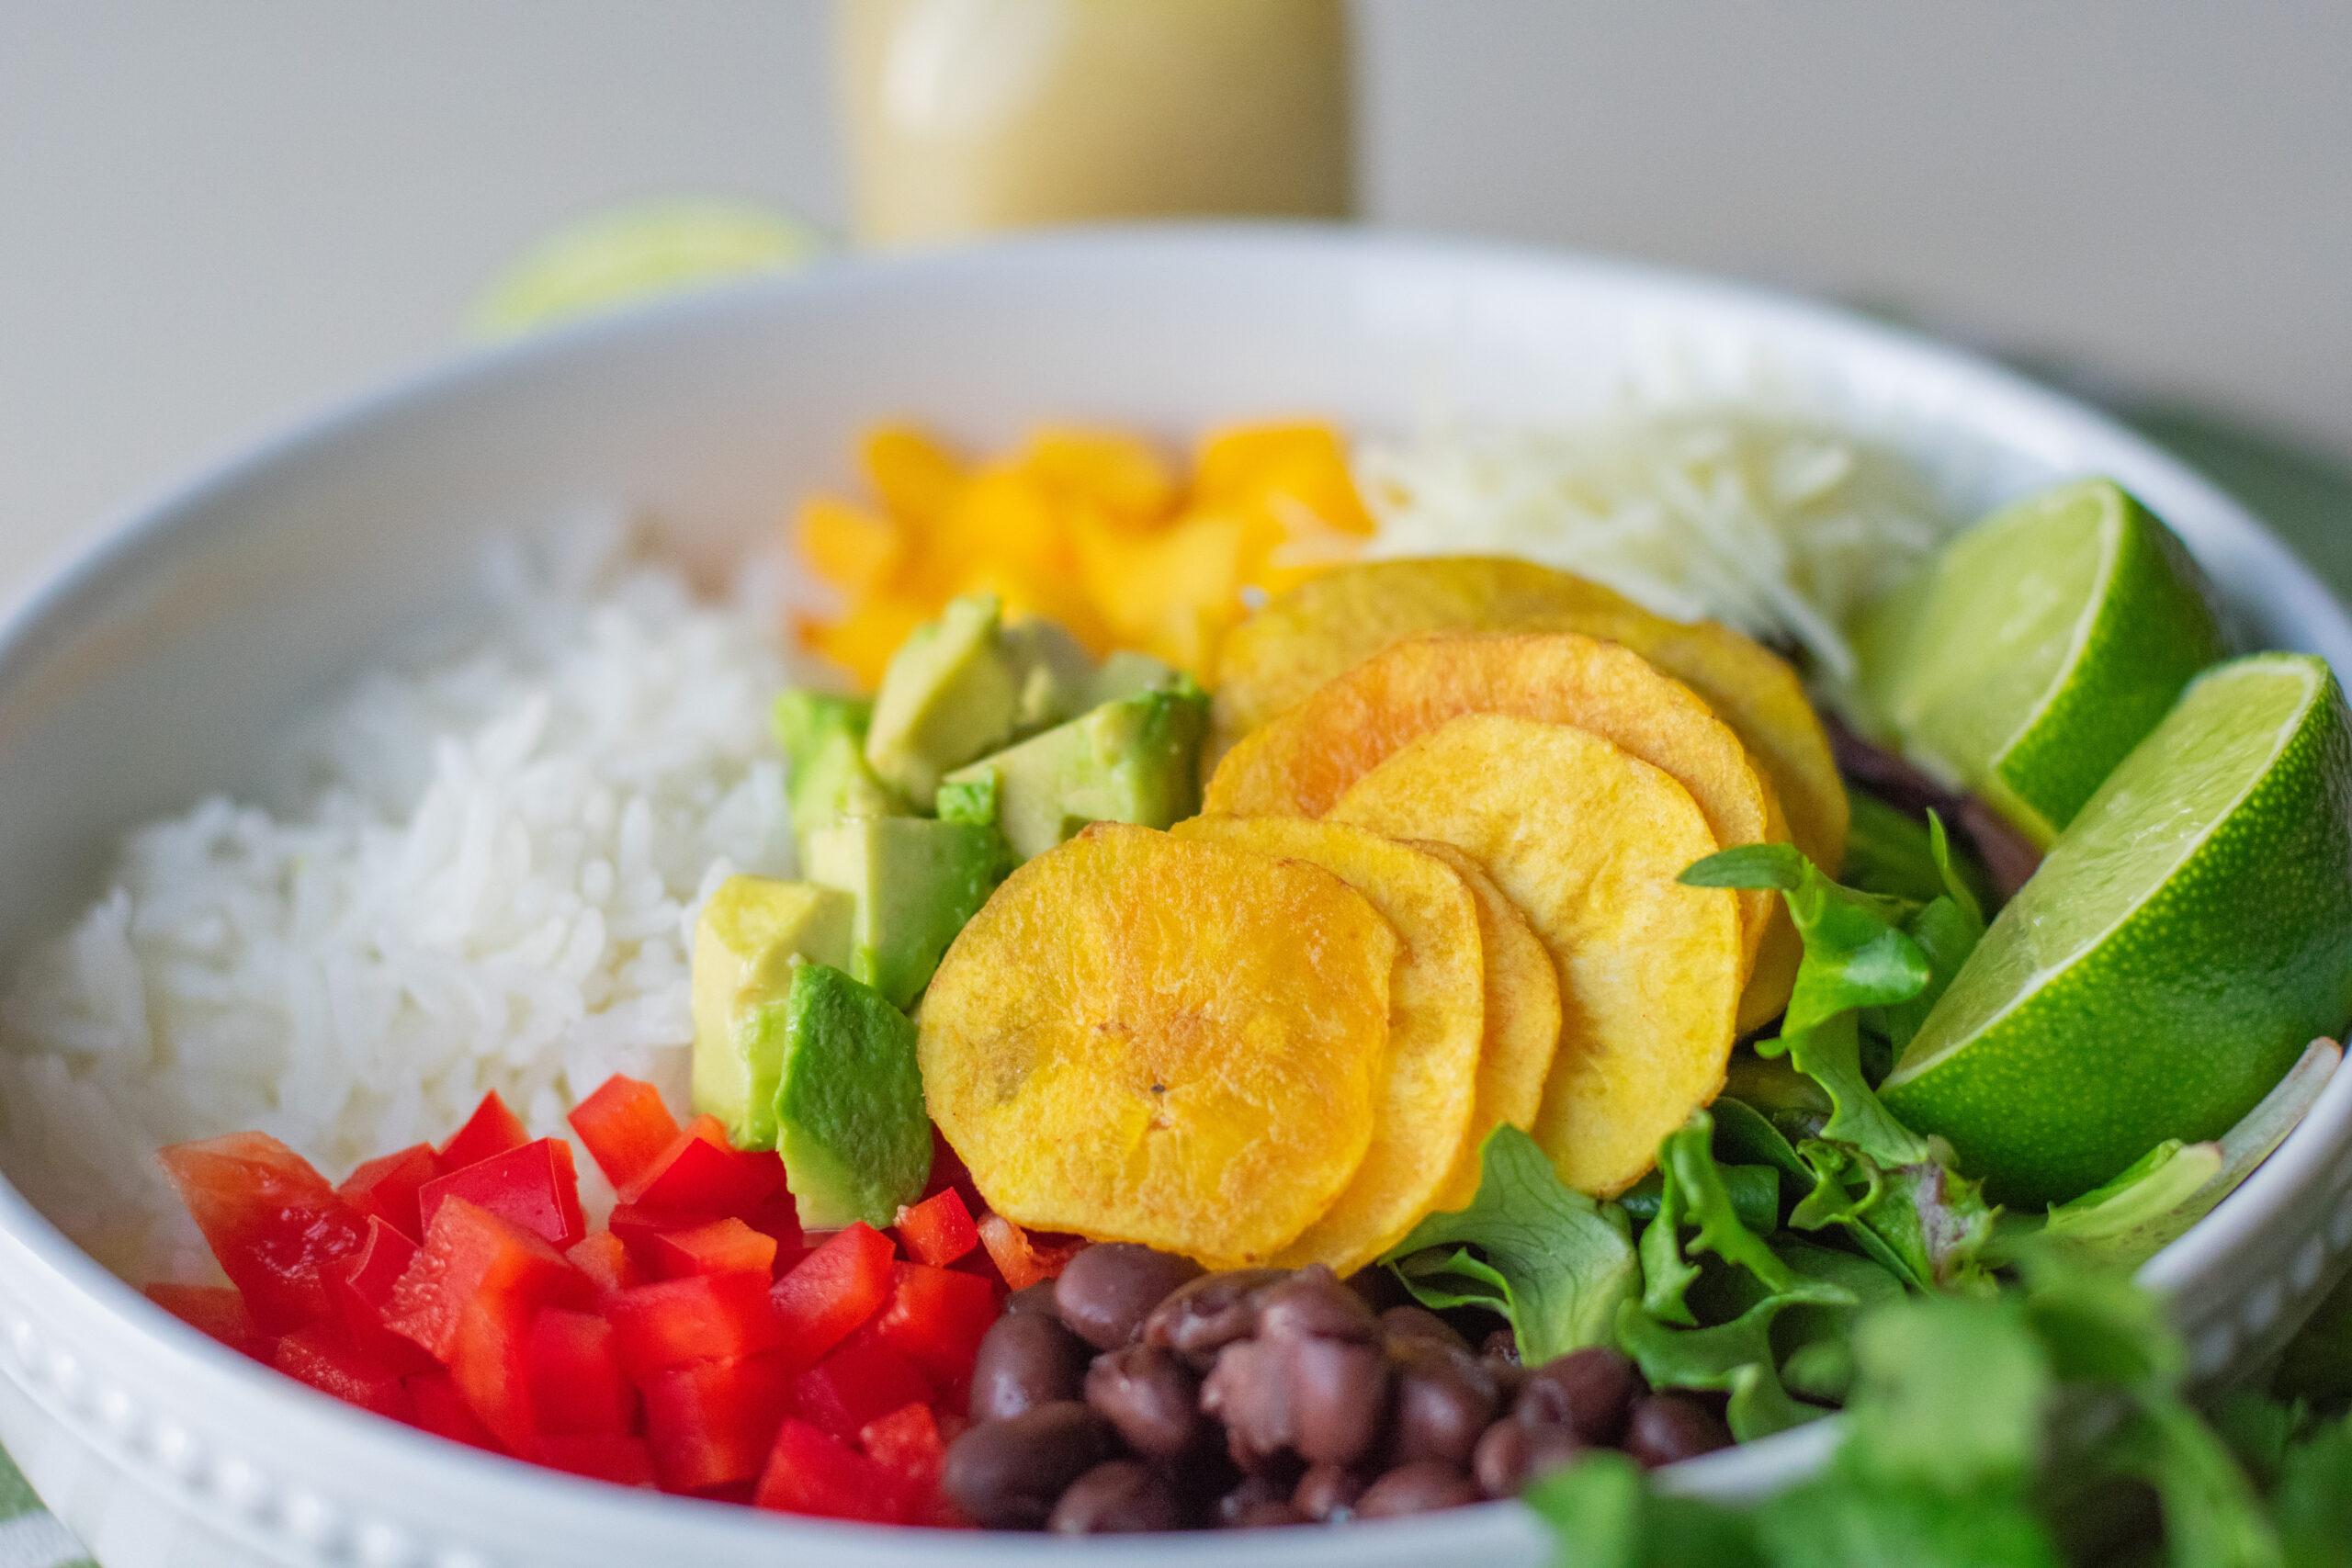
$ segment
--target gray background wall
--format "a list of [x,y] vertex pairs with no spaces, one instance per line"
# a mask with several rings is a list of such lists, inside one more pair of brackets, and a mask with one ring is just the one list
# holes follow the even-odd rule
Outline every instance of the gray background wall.
[[[2119,383],[2208,400],[2352,458],[2352,5],[2341,0],[1976,0],[1934,6],[1850,0],[1362,0],[1365,205],[1374,220],[1623,253],[1890,304],[1980,342],[2058,355]],[[836,223],[844,209],[828,94],[829,26],[822,0],[0,0],[0,582],[187,466],[329,398],[446,352],[481,284],[548,226],[597,203],[675,191],[747,192]]]

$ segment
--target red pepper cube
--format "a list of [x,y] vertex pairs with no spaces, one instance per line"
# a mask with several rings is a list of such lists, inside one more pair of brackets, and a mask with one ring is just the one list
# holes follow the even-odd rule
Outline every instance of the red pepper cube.
[[498,1309],[512,1302],[526,1306],[590,1304],[594,1289],[543,1237],[461,1197],[450,1197],[438,1207],[417,1256],[396,1283],[385,1318],[387,1326],[423,1346],[438,1361],[450,1364],[468,1315],[478,1308]]
[[741,1220],[729,1217],[686,1229],[654,1235],[649,1242],[657,1274],[663,1278],[676,1278],[687,1275],[752,1271],[770,1275],[778,1246],[773,1237],[757,1233]]
[[418,1344],[387,1327],[386,1318],[397,1283],[413,1263],[419,1247],[381,1219],[370,1215],[367,1241],[360,1251],[342,1260],[330,1271],[326,1288],[336,1317],[355,1346],[404,1375],[431,1370],[437,1364]]
[[877,1523],[909,1523],[914,1503],[904,1482],[894,1472],[808,1423],[788,1419],[780,1426],[753,1497],[754,1506],[786,1513]]
[[[622,1364],[640,1385],[659,1372],[695,1360],[740,1359],[786,1345],[786,1327],[769,1303],[767,1276],[763,1270],[718,1275],[696,1275],[656,1282],[617,1293],[604,1302],[604,1313],[613,1325]],[[797,1365],[806,1367],[810,1358],[801,1354]]]
[[593,1432],[587,1434],[547,1434],[537,1438],[528,1457],[539,1465],[625,1486],[651,1487],[656,1480],[650,1446],[642,1437]]
[[1033,1235],[1013,1222],[993,1213],[983,1214],[976,1224],[981,1241],[1008,1287],[1015,1292],[1055,1278],[1088,1243],[1080,1237]]
[[987,1208],[965,1163],[934,1122],[932,1128],[933,1160],[923,1193],[925,1199],[953,1190],[964,1200],[967,1213],[978,1214]]
[[542,1138],[428,1181],[419,1193],[420,1213],[428,1228],[441,1204],[452,1196],[463,1197],[537,1234],[561,1251],[580,1240],[585,1233],[571,1149],[563,1140]]
[[911,1206],[903,1206],[898,1211],[896,1233],[910,1258],[924,1264],[945,1268],[979,1246],[979,1235],[960,1194],[951,1189],[934,1194]]
[[796,1260],[807,1251],[806,1237],[797,1214],[796,1201],[787,1187],[780,1186],[743,1216],[748,1227],[775,1241],[778,1260]]
[[492,1452],[503,1451],[495,1438],[467,1406],[449,1374],[443,1370],[413,1375],[401,1381],[414,1405],[413,1423],[420,1428],[449,1439]]
[[567,1119],[616,1191],[627,1187],[676,1140],[682,1129],[651,1084],[615,1074],[574,1109]]
[[589,1235],[565,1252],[565,1259],[592,1281],[599,1297],[634,1288],[645,1280],[621,1238],[608,1230]]
[[779,1351],[730,1359],[695,1361],[658,1373],[644,1382],[649,1438],[661,1486],[670,1492],[697,1492],[758,1478],[785,1413],[786,1395],[793,1366]]
[[440,1173],[435,1152],[430,1144],[420,1144],[362,1164],[337,1188],[337,1193],[359,1213],[379,1218],[413,1242],[422,1239],[424,1228],[417,1198],[421,1187]]
[[866,1424],[858,1433],[858,1444],[867,1455],[902,1475],[918,1489],[936,1488],[944,1470],[945,1442],[934,1412],[927,1403],[910,1403]]
[[638,1408],[637,1393],[623,1371],[610,1323],[597,1314],[552,1308],[539,1312],[532,1325],[525,1346],[525,1363],[533,1428],[540,1437],[628,1433],[634,1427]]
[[539,1307],[526,1299],[507,1295],[476,1302],[465,1314],[449,1363],[450,1377],[466,1405],[509,1452],[526,1454],[537,1433],[532,1404],[527,1348]]
[[616,1205],[608,1221],[608,1229],[622,1241],[638,1271],[647,1279],[660,1278],[661,1257],[653,1246],[660,1236],[708,1223],[711,1215],[663,1211],[624,1202]]
[[323,1318],[331,1312],[323,1279],[329,1265],[358,1249],[364,1240],[365,1222],[305,1160],[278,1140],[261,1134],[248,1133],[165,1147],[156,1156],[231,1281],[239,1289],[257,1328],[266,1335],[281,1334]]
[[145,1297],[175,1317],[232,1349],[266,1361],[274,1361],[275,1346],[257,1332],[241,1292],[233,1286],[206,1286],[157,1283],[145,1287]]
[[775,1281],[768,1296],[788,1342],[804,1356],[804,1364],[814,1361],[841,1343],[880,1307],[889,1293],[895,1247],[887,1236],[860,1222],[832,1235]]
[[866,1424],[910,1403],[929,1404],[936,1392],[911,1360],[887,1348],[851,1341],[795,1379],[788,1407],[791,1415],[845,1442],[854,1439]]
[[288,1335],[278,1341],[273,1362],[279,1371],[350,1404],[406,1422],[413,1416],[413,1406],[398,1373],[381,1361],[356,1348],[336,1323],[320,1322]]
[[441,1174],[457,1171],[530,1142],[528,1132],[494,1089],[487,1092],[465,1124],[437,1152],[436,1164]]
[[739,1152],[728,1145],[722,1125],[712,1116],[696,1117],[660,1156],[618,1193],[624,1201],[642,1209],[695,1213],[706,1218],[747,1214],[785,1182],[782,1160],[773,1151]]
[[960,1394],[968,1385],[979,1342],[1000,1314],[995,1292],[986,1280],[971,1274],[919,1264],[894,1263],[890,1293],[876,1314],[853,1337],[850,1343],[885,1348],[912,1362],[942,1394]]

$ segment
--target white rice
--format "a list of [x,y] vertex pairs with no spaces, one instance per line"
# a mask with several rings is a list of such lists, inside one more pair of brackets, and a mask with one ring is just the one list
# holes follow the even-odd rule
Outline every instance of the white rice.
[[409,670],[369,676],[294,739],[284,761],[291,784],[277,810],[216,797],[126,836],[103,894],[64,934],[27,958],[0,1004],[0,1099],[16,1175],[32,1201],[110,1266],[131,1277],[204,1278],[210,1265],[150,1156],[163,1144],[252,1128],[278,1135],[335,1178],[363,1159],[447,1134],[494,1087],[539,1134],[562,1133],[562,1112],[615,1070],[651,1078],[683,1107],[689,1050],[689,942],[701,898],[731,871],[788,872],[792,851],[768,709],[786,675],[769,615],[699,603],[675,572],[632,558],[611,528],[537,557],[514,546],[495,565],[490,630]]

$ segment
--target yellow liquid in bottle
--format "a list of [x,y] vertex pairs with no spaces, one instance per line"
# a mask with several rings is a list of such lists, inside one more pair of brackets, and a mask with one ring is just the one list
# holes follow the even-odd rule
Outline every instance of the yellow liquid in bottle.
[[1345,217],[1352,210],[1351,95],[1343,0],[839,0],[837,16],[858,237],[871,244],[904,244],[1029,226],[1098,220],[1210,215]]

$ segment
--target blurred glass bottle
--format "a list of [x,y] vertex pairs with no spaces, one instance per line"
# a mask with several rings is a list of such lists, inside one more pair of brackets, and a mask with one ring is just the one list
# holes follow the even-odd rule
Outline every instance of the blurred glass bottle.
[[840,66],[859,239],[884,245],[947,239],[997,230],[1091,220],[1194,215],[1348,217],[1353,206],[1350,66],[1344,0],[836,0]]

